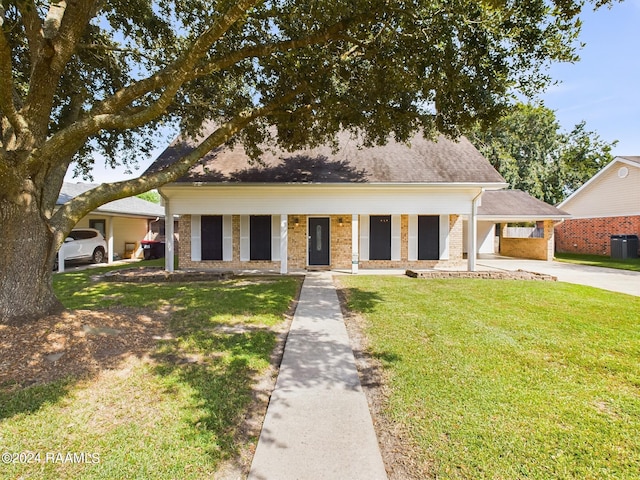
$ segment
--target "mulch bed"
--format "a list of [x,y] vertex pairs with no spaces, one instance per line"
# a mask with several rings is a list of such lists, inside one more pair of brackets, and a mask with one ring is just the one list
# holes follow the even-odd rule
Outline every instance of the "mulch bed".
[[407,270],[406,275],[413,278],[432,279],[468,278],[507,280],[524,280],[547,281],[557,281],[557,277],[551,275],[543,274],[521,270],[513,271],[478,271],[474,272],[462,271],[445,271],[423,270]]
[[102,311],[79,310],[62,312],[58,315],[47,316],[34,321],[10,325],[0,324],[0,386],[8,386],[12,389],[22,388],[36,384],[45,384],[71,376],[79,378],[95,374],[101,370],[115,368],[129,356],[146,357],[160,338],[168,334],[166,326],[166,315],[156,312],[138,312],[131,309],[116,308]]
[[229,279],[234,275],[232,271],[201,271],[179,270],[173,272],[169,272],[160,267],[138,267],[136,268],[124,269],[106,273],[93,279],[111,282],[125,282],[146,283],[169,282],[217,281]]

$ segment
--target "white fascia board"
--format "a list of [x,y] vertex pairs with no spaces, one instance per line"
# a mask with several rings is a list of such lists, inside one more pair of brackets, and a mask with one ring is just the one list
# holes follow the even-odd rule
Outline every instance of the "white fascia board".
[[127,213],[114,212],[110,211],[102,210],[99,208],[92,211],[87,215],[96,215],[114,217],[134,218],[141,219],[149,219],[164,218],[164,213],[158,215],[144,214],[137,214],[133,212]]
[[576,220],[583,219],[611,218],[624,217],[640,216],[640,211],[632,212],[623,214],[609,215],[572,215],[566,219]]
[[261,185],[227,185],[211,185],[187,188],[183,186],[163,188],[163,194],[171,199],[173,212],[177,214],[376,214],[464,214],[470,212],[472,201],[482,188],[475,184],[422,185],[390,184],[386,185],[374,184],[365,185],[357,184]]
[[538,221],[549,220],[558,221],[563,220],[572,219],[573,217],[569,215],[560,215],[550,216],[552,215],[544,216],[505,216],[488,215],[486,216],[478,215],[477,217],[478,221],[484,221],[502,223],[508,222],[509,223],[525,222]]
[[165,194],[187,188],[223,188],[227,187],[236,188],[255,187],[278,188],[297,188],[351,189],[399,188],[404,189],[424,188],[435,189],[467,189],[471,188],[475,189],[482,188],[486,190],[501,190],[508,187],[508,183],[504,182],[492,182],[488,183],[476,182],[427,182],[421,183],[417,182],[405,183],[386,183],[378,182],[374,183],[364,182],[317,183],[272,183],[274,182],[254,183],[233,183],[182,182],[165,184],[160,190]]

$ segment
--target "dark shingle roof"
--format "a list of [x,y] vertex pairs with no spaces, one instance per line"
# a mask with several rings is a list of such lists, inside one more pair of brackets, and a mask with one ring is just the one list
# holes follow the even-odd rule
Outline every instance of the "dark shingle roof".
[[[107,203],[97,208],[96,212],[115,214],[125,216],[148,217],[164,217],[164,208],[160,205],[147,201],[137,197],[129,197]],[[57,205],[61,205],[67,202],[73,198],[97,186],[97,184],[64,182],[57,201]]]
[[[453,142],[441,135],[436,142],[425,139],[421,134],[416,135],[408,145],[391,140],[384,146],[362,147],[360,142],[347,131],[338,135],[338,148],[334,152],[330,145],[292,152],[266,150],[261,157],[261,165],[252,165],[243,147],[238,145],[233,148],[225,147],[213,149],[178,182],[300,182],[304,183],[318,182],[427,183],[504,183],[504,179],[465,137]],[[149,168],[148,172],[160,170],[195,148],[198,142],[178,137],[156,160]]]
[[523,191],[517,190],[501,190],[483,192],[481,206],[478,207],[478,217],[503,217],[507,219],[511,217],[536,219],[544,219],[567,218],[572,215],[535,198]]

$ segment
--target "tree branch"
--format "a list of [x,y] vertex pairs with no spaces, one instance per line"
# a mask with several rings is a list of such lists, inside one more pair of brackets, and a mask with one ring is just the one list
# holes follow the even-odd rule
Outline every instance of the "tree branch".
[[294,99],[307,86],[300,86],[299,88],[265,106],[247,111],[240,114],[233,119],[223,124],[199,144],[194,150],[164,169],[131,180],[101,185],[74,198],[59,208],[51,220],[50,224],[54,229],[65,232],[73,227],[80,219],[99,206],[111,201],[139,194],[162,185],[176,180],[185,174],[199,160],[212,150],[228,141],[256,118],[266,116],[271,114]]
[[52,1],[50,5],[49,10],[45,19],[43,27],[43,34],[45,39],[52,40],[57,36],[61,23],[67,7],[67,4],[65,0],[60,0],[56,1]]
[[[257,46],[247,47],[199,69],[183,69],[183,77],[177,77],[177,72],[167,69],[120,91],[94,109],[96,113],[70,126],[51,137],[40,153],[47,155],[49,151],[66,152],[77,147],[78,142],[68,143],[69,139],[89,136],[102,129],[124,129],[137,127],[161,115],[170,104],[178,90],[184,83],[226,68],[246,58],[271,55],[276,52],[300,48],[343,38],[342,33],[347,28],[347,21],[337,23],[323,31],[304,38]],[[121,110],[141,96],[157,89],[166,84],[166,88],[159,99],[149,106],[112,114],[108,112]]]
[[29,51],[31,54],[31,61],[34,61],[33,55],[40,50],[43,42],[42,29],[42,22],[38,14],[36,5],[32,0],[22,0],[15,3],[23,20],[23,24],[29,47]]
[[[11,50],[3,31],[0,31],[0,110],[6,117],[17,135],[21,134],[29,128],[23,116],[19,114],[15,106],[13,99],[14,86],[13,85],[13,74]],[[4,145],[5,149],[8,146]]]
[[208,29],[201,35],[196,40],[176,61],[153,75],[134,84],[121,89],[110,97],[97,104],[92,110],[95,115],[117,112],[138,99],[176,80],[176,76],[182,78],[181,84],[194,78],[192,76],[196,64],[206,53],[213,43],[219,39],[245,14],[247,10],[263,0],[244,0],[238,2],[227,13],[223,15]]
[[244,59],[270,56],[275,53],[298,49],[318,44],[324,44],[333,40],[348,39],[343,33],[350,22],[341,21],[316,34],[306,37],[267,44],[245,47],[225,57],[216,60],[195,70],[193,74],[193,79],[206,76],[229,67]]
[[[229,11],[216,20],[212,26],[194,42],[176,62],[162,71],[129,87],[124,88],[94,108],[94,115],[89,115],[55,134],[48,139],[36,157],[32,155],[30,159],[31,166],[35,167],[44,159],[52,160],[58,156],[63,158],[73,153],[92,135],[103,129],[121,129],[137,127],[161,115],[171,103],[180,87],[192,77],[195,66],[215,41],[223,36],[246,12],[250,8],[262,0],[240,0]],[[149,106],[143,109],[136,109],[123,113],[115,113],[128,105],[134,100],[148,93],[156,90],[162,86],[166,87],[159,98]]]

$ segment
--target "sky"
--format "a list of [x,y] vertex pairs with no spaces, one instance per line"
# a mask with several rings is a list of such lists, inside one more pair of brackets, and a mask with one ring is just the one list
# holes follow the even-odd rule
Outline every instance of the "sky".
[[640,0],[628,0],[614,5],[609,9],[602,8],[594,12],[585,12],[582,17],[583,23],[580,38],[586,45],[579,53],[581,60],[573,64],[555,64],[550,71],[551,76],[562,83],[550,87],[541,97],[545,105],[556,112],[556,117],[564,130],[570,130],[578,123],[584,119],[588,131],[594,131],[605,141],[619,140],[612,152],[614,156],[640,156],[640,33]]
[[[615,156],[640,156],[640,35],[638,31],[640,24],[640,0],[627,0],[621,3],[616,3],[610,8],[602,8],[594,12],[588,6],[581,16],[583,23],[579,41],[586,44],[579,52],[580,60],[572,64],[554,64],[549,71],[550,75],[560,83],[551,86],[539,96],[545,106],[554,110],[563,131],[570,131],[575,125],[584,120],[587,130],[597,133],[603,141],[619,141],[612,151]],[[94,182],[108,182],[134,178],[141,174],[173,139],[167,138],[166,144],[158,147],[151,158],[140,162],[139,169],[130,174],[125,174],[122,168],[114,170],[97,165],[93,170]],[[72,179],[72,169],[65,180],[76,182],[82,179]]]

